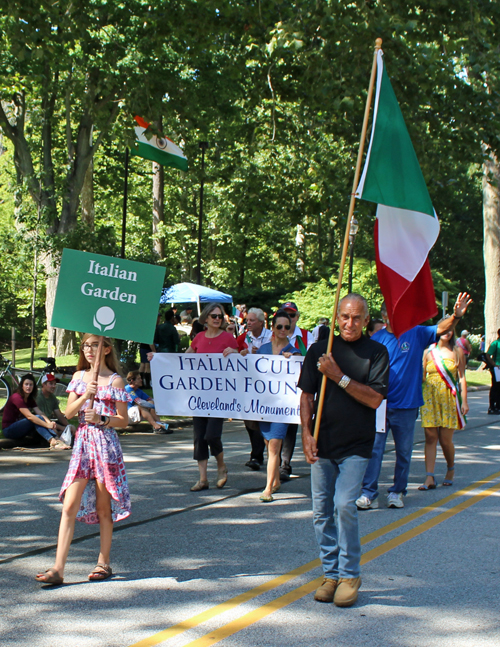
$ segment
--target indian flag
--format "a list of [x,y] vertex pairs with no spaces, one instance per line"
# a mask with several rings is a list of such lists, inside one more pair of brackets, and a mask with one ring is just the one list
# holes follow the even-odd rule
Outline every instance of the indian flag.
[[399,337],[402,333],[436,315],[437,311],[436,302],[428,258],[428,253],[438,238],[440,226],[399,106],[384,65],[382,50],[377,54],[377,83],[371,137],[364,168],[356,193],[357,197],[377,203],[375,234],[376,263],[379,282],[394,334]]
[[136,115],[135,119],[138,125],[135,129],[137,140],[131,151],[133,155],[137,155],[145,159],[156,162],[164,166],[169,166],[177,168],[183,171],[187,171],[188,167],[188,161],[181,149],[166,137],[158,137],[150,133],[145,134],[149,126],[145,120]]

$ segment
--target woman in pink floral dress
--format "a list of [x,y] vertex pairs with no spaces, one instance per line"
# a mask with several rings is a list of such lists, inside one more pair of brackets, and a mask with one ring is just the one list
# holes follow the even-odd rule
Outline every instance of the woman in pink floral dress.
[[[121,448],[115,429],[127,426],[127,395],[124,389],[124,381],[118,374],[118,364],[110,339],[104,338],[101,359],[97,381],[92,381],[92,366],[96,357],[99,340],[98,336],[86,334],[83,338],[77,370],[67,389],[69,393],[66,415],[71,418],[78,412],[79,423],[69,468],[61,489],[60,498],[63,503],[63,508],[54,567],[36,576],[38,582],[61,585],[76,520],[91,524],[100,524],[100,551],[97,565],[89,576],[90,581],[102,580],[111,576],[110,555],[113,527],[113,522],[127,517],[130,513],[130,498]],[[93,408],[89,407],[91,395],[95,397]]]

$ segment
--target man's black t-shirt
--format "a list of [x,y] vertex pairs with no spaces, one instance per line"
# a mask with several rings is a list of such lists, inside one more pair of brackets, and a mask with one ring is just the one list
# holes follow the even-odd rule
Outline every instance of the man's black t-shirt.
[[[332,380],[327,379],[324,404],[318,439],[318,457],[337,460],[352,455],[370,458],[375,436],[375,410],[358,402]],[[353,342],[346,342],[340,336],[336,336],[332,348],[332,354],[343,373],[359,383],[364,384],[386,397],[389,374],[389,357],[386,347],[364,336]],[[318,394],[321,388],[322,374],[317,368],[317,361],[326,352],[328,341],[324,340],[313,344],[307,352],[298,385],[307,394]]]

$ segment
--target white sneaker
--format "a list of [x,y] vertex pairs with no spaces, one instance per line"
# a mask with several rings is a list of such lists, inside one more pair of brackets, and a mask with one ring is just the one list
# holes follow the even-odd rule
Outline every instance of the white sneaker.
[[379,503],[378,499],[372,499],[374,500],[369,499],[366,495],[361,495],[356,501],[356,505],[358,509],[376,509],[379,507]]
[[390,492],[387,496],[387,508],[404,508],[403,494],[394,492]]

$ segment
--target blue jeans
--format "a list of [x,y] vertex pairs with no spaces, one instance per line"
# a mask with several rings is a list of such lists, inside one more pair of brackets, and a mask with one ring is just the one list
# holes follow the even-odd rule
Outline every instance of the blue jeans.
[[355,502],[359,495],[362,479],[369,459],[356,456],[350,456],[338,461],[320,458],[311,467],[311,478],[313,509],[313,520],[316,537],[320,550],[320,556],[325,577],[333,579],[360,577],[361,544],[359,535],[357,506]]
[[406,494],[411,462],[415,424],[418,414],[418,408],[411,409],[387,409],[386,422],[386,434],[376,433],[371,457],[363,481],[362,494],[373,500],[378,497],[378,482],[389,428],[392,432],[395,445],[396,459],[393,484],[387,491]]
[[[56,433],[54,431],[40,425],[38,425],[25,418],[24,419],[14,422],[6,428],[2,429],[3,434],[5,438],[16,440],[24,437],[33,431],[35,431],[46,440],[50,443],[50,439],[57,437]],[[36,416],[42,419],[41,416]]]

